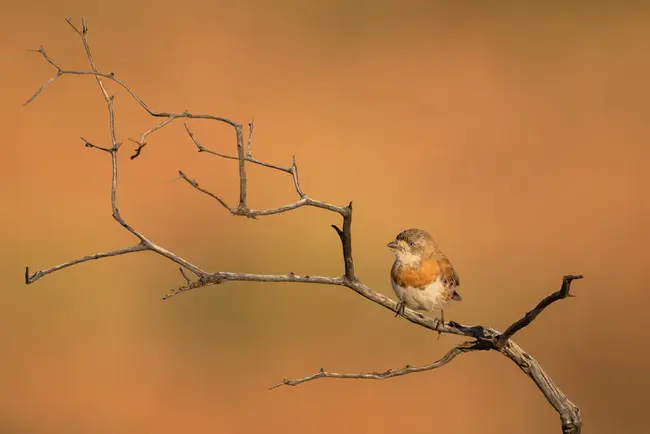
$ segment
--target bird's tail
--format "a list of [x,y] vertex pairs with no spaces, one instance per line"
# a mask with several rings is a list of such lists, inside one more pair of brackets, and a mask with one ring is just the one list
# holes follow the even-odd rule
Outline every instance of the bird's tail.
[[454,292],[452,296],[452,300],[458,301],[462,301],[462,297],[461,296],[458,292],[454,290]]

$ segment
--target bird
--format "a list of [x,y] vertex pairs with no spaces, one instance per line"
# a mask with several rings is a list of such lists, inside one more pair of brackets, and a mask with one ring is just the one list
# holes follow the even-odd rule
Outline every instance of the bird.
[[440,311],[439,323],[444,324],[444,310],[450,300],[457,301],[463,301],[457,289],[460,284],[459,278],[450,261],[440,249],[432,236],[427,232],[421,229],[408,229],[399,233],[394,240],[388,243],[387,247],[393,251],[395,259],[391,269],[391,281],[392,287],[399,300],[396,316],[403,315],[405,307],[415,310],[428,311]]

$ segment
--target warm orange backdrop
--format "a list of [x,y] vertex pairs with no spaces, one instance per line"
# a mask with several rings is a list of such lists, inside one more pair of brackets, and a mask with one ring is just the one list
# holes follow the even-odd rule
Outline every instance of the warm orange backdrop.
[[[650,386],[647,339],[649,212],[650,14],[632,2],[572,2],[572,6],[514,6],[422,1],[186,1],[106,2],[11,0],[0,5],[2,163],[0,228],[2,288],[0,340],[0,433],[159,433],[446,433],[559,432],[559,419],[532,383],[508,360],[492,352],[463,356],[441,370],[379,382],[325,380],[269,392],[266,388],[285,377],[303,376],[323,367],[345,373],[429,363],[459,340],[417,328],[347,290],[335,287],[234,283],[195,291],[164,302],[159,297],[183,282],[174,264],[147,252],[83,264],[24,286],[22,267],[43,268],[93,252],[125,247],[135,241],[110,218],[108,156],[83,147],[79,135],[104,146],[109,143],[105,105],[91,77],[62,77],[28,107],[20,106],[54,71],[39,55],[25,51],[43,44],[49,55],[66,68],[87,69],[81,43],[63,18],[87,16],[96,61],[101,71],[116,73],[156,110],[208,112],[243,122],[256,117],[254,150],[257,157],[285,166],[296,153],[306,193],[340,205],[355,200],[354,247],[358,276],[377,290],[392,296],[387,275],[392,259],[385,245],[402,228],[421,227],[433,233],[460,273],[464,301],[446,312],[449,319],[503,328],[557,287],[564,273],[583,273],[587,278],[575,284],[576,298],[557,303],[516,339],[535,356],[582,411],[587,433],[642,432],[650,429],[646,412]],[[236,163],[197,153],[179,122],[153,135],[139,160],[128,160],[134,138],[157,123],[114,85],[121,154],[120,208],[124,217],[153,240],[209,270],[334,274],[342,271],[338,238],[329,227],[338,217],[311,208],[255,221],[229,216],[211,200],[175,178],[177,168],[234,203],[237,196]],[[250,168],[250,206],[277,206],[296,198],[288,177],[258,168]],[[217,150],[235,152],[231,131],[223,125],[192,121],[198,139]]]

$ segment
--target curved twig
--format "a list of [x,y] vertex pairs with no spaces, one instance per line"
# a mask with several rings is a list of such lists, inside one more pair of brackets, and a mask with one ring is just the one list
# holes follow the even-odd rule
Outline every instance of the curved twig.
[[308,376],[292,380],[286,378],[281,382],[269,388],[274,389],[283,385],[294,386],[310,381],[322,378],[355,379],[368,379],[379,380],[391,378],[408,374],[432,370],[443,366],[462,353],[479,350],[484,350],[491,349],[482,341],[467,341],[450,349],[442,358],[428,365],[414,367],[407,365],[400,369],[392,369],[382,372],[360,373],[338,373],[325,371],[322,367],[317,373]]

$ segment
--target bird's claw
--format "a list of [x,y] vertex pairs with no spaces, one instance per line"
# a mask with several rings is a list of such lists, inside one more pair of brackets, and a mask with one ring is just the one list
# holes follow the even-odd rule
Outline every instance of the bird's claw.
[[438,335],[437,339],[440,339],[441,334],[440,327],[444,327],[445,324],[444,319],[444,312],[442,309],[440,312],[440,317],[438,318],[436,318],[436,329],[438,333]]
[[401,315],[404,316],[404,313],[405,305],[403,302],[399,302],[397,305],[397,307],[395,317],[397,317]]

